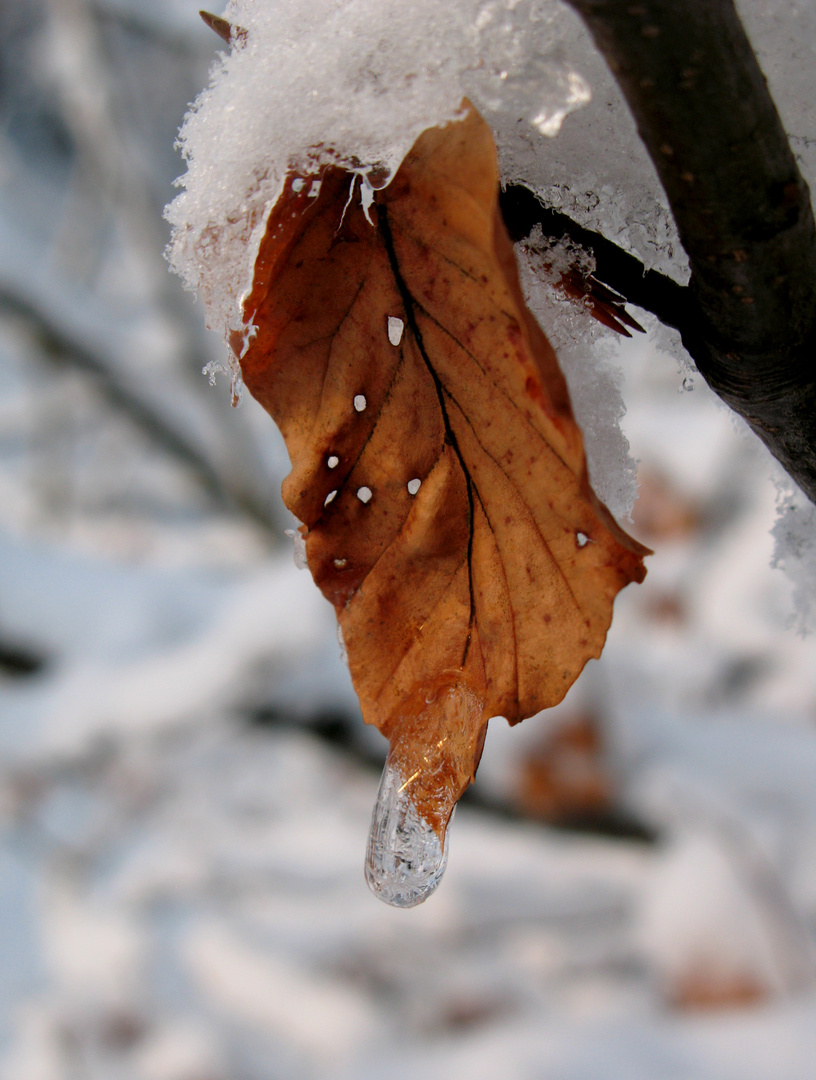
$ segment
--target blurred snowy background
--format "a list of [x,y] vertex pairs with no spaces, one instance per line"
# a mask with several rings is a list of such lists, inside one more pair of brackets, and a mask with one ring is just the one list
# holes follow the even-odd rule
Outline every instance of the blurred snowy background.
[[[219,46],[190,0],[0,0],[0,1075],[12,1080],[303,1080],[462,1076],[573,1080],[802,1080],[816,1071],[816,639],[796,636],[789,579],[770,567],[777,496],[773,462],[683,364],[666,334],[604,347],[623,371],[624,431],[640,464],[633,533],[656,549],[645,585],[624,591],[603,661],[591,664],[561,707],[512,731],[494,721],[477,784],[457,814],[446,881],[426,906],[409,912],[386,909],[365,890],[361,863],[385,742],[361,725],[327,605],[294,563],[278,492],[287,459],[273,426],[248,399],[235,411],[222,381],[214,391],[200,371],[223,350],[161,257],[168,235],[161,213],[180,169],[174,135]],[[813,69],[813,13],[800,4],[787,25],[776,5],[752,4],[749,13],[769,70],[781,72],[794,105]],[[580,145],[581,132],[606,123],[614,91],[583,44],[595,102],[565,123],[561,146]],[[601,193],[561,184],[552,198],[580,215]],[[632,167],[631,130],[608,153]],[[808,131],[792,129],[795,150],[811,153]],[[624,231],[608,190],[611,235]]]

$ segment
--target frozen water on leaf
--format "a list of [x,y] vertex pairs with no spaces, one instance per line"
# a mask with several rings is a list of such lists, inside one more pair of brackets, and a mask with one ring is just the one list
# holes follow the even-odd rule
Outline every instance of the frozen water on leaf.
[[306,569],[308,565],[306,554],[306,548],[305,539],[299,529],[286,529],[284,531],[286,536],[292,540],[294,549],[293,553],[295,565],[299,569]]
[[384,769],[377,798],[373,812],[365,862],[365,875],[368,886],[379,899],[394,907],[411,908],[421,903],[435,891],[445,871],[448,853],[447,832],[443,844],[430,824],[418,813],[410,795],[410,779],[406,781],[388,758]]
[[364,214],[369,224],[373,226],[374,223],[370,214],[370,210],[374,197],[374,189],[371,185],[366,175],[362,175],[361,180],[361,189],[360,196]]
[[216,378],[218,374],[224,374],[229,378],[232,407],[236,407],[242,402],[243,388],[243,383],[239,366],[232,352],[223,360],[212,360],[202,368],[202,373],[207,377],[210,386],[216,386]]

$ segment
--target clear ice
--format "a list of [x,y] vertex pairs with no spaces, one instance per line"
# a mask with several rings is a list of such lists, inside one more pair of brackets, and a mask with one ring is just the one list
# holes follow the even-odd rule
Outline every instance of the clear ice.
[[368,886],[379,899],[393,907],[410,908],[423,902],[435,891],[445,871],[448,853],[447,834],[443,845],[432,826],[418,813],[410,794],[410,784],[393,765],[389,756],[383,773],[371,823],[365,863],[365,875]]

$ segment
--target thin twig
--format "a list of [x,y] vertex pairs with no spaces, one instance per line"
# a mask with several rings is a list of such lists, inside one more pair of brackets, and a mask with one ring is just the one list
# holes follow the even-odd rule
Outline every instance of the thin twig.
[[661,273],[648,269],[635,257],[602,235],[581,226],[565,214],[543,204],[530,189],[522,185],[508,185],[500,194],[501,211],[510,236],[515,242],[527,237],[536,225],[540,225],[544,236],[560,238],[566,236],[591,254],[595,261],[594,277],[608,286],[628,302],[650,312],[666,325],[680,330],[686,319],[687,294],[685,288]]

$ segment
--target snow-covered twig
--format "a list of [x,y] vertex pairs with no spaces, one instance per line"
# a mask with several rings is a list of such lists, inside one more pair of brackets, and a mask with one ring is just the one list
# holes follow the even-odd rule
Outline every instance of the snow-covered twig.
[[634,6],[611,0],[569,0],[582,17],[619,84],[664,187],[692,269],[688,308],[682,331],[684,345],[713,390],[745,419],[810,498],[816,501],[816,381],[812,360],[816,336],[816,230],[809,196],[763,74],[731,0],[697,0],[679,5],[672,0],[646,0]]

